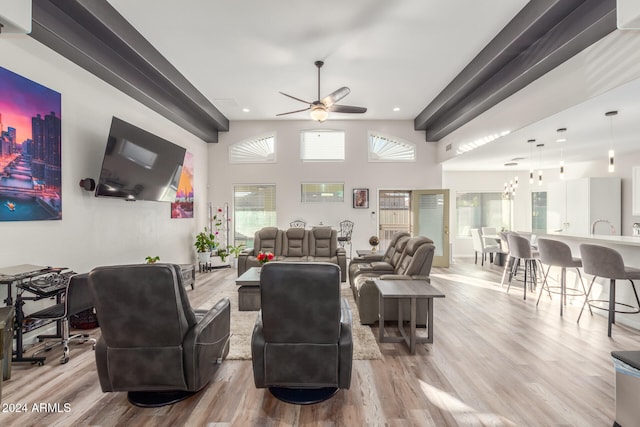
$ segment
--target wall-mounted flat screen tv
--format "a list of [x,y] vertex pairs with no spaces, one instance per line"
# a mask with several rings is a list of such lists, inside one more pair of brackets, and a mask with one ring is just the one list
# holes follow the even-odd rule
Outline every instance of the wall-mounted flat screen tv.
[[138,200],[174,202],[185,156],[186,149],[113,116],[103,161],[101,172],[95,192],[96,197],[109,197],[122,198],[126,200]]

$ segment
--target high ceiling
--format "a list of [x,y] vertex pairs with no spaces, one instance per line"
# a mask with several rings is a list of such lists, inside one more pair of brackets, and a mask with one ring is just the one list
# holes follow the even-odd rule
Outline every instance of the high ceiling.
[[[296,0],[269,2],[255,0],[233,1],[183,0],[179,5],[169,0],[107,0],[110,4],[216,108],[231,122],[245,120],[309,120],[308,111],[276,118],[277,113],[306,108],[305,104],[281,95],[280,91],[308,101],[317,100],[317,74],[314,61],[323,59],[321,97],[345,85],[352,91],[340,104],[368,107],[366,114],[331,114],[326,126],[337,120],[414,120],[529,2],[522,0],[457,0],[453,1],[427,0],[390,1],[386,0],[326,0],[320,3]],[[518,168],[527,170],[531,162],[529,146],[525,141],[532,138],[545,143],[545,158],[557,160],[561,146],[552,144],[557,127],[567,127],[570,141],[563,146],[565,161],[570,162],[588,161],[601,155],[603,138],[607,138],[609,121],[603,117],[605,111],[616,109],[621,113],[616,118],[616,150],[620,152],[635,150],[634,139],[639,133],[636,104],[640,88],[634,81],[640,77],[640,32],[617,30],[439,141],[439,157],[445,170],[504,170],[504,164],[514,158],[524,157]],[[510,134],[465,155],[452,156],[461,145],[507,129]],[[118,56],[127,42],[118,38],[101,38],[99,31],[91,37],[100,38],[104,46],[119,46],[107,54]],[[151,69],[145,62],[127,63],[128,56],[123,55],[125,67],[141,67],[141,73],[152,77],[171,69]],[[78,32],[73,43],[83,45],[83,32]],[[540,0],[536,5],[544,8],[557,2]],[[109,66],[97,66],[98,73],[109,74]],[[552,37],[541,41],[541,45],[559,41]],[[85,18],[84,11],[76,8],[76,17]],[[69,5],[61,0],[49,0],[56,5]],[[577,0],[559,5],[582,4]],[[118,32],[118,22],[110,27]],[[49,8],[45,14],[58,12]]]
[[[175,1],[141,0],[110,0],[108,1],[230,120],[273,120],[278,113],[299,109],[306,106],[277,93],[281,91],[312,102],[317,99],[316,69],[313,61],[323,60],[321,96],[347,85],[352,93],[339,103],[368,107],[368,112],[361,116],[332,114],[330,119],[414,119],[421,111],[528,2],[523,0],[462,0],[452,1],[430,0],[397,1],[381,0],[328,0],[317,2],[295,0],[263,1],[230,1],[186,0],[177,9]],[[308,112],[281,118],[308,120]]]

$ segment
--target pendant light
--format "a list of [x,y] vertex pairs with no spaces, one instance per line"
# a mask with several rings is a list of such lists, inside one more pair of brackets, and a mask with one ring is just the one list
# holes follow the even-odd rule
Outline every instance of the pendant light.
[[615,169],[614,164],[614,160],[613,137],[613,117],[617,115],[619,111],[613,111],[605,112],[605,116],[610,118],[610,132],[609,138],[610,142],[608,156],[609,161],[608,164],[608,172],[613,173]]
[[540,161],[538,175],[538,186],[542,186],[543,181],[542,168],[542,149],[544,145],[545,144],[541,143],[536,146],[539,150],[539,159]]
[[529,158],[530,162],[529,180],[529,184],[533,184],[534,180],[533,159],[533,144],[535,143],[535,139],[530,139],[526,142],[529,144],[530,150],[530,154]]
[[557,131],[558,136],[556,140],[557,143],[558,141],[561,145],[560,150],[560,174],[559,172],[560,179],[564,179],[565,177],[564,159],[563,158],[564,144],[567,140],[565,133],[567,130],[567,128],[558,128]]

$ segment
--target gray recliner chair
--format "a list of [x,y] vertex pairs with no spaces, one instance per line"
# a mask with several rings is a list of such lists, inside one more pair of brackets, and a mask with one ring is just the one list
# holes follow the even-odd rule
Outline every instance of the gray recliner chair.
[[346,300],[340,297],[340,268],[333,263],[303,262],[275,262],[266,264],[262,269],[260,277],[260,287],[262,308],[255,325],[252,337],[252,359],[255,384],[257,388],[269,388],[273,395],[284,401],[301,404],[315,403],[329,398],[341,388],[350,388],[353,349],[351,326],[351,312]]
[[161,406],[179,401],[202,389],[209,381],[229,351],[230,325],[230,304],[228,299],[222,299],[208,311],[193,311],[182,283],[180,266],[170,264],[132,265],[98,267],[89,272],[89,283],[102,333],[96,345],[96,364],[101,387],[104,392],[127,391],[130,402],[138,406],[149,407]]

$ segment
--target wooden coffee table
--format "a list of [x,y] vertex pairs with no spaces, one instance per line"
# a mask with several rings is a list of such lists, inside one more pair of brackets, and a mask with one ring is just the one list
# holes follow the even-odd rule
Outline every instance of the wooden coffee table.
[[238,301],[239,311],[259,311],[261,307],[260,288],[260,267],[251,267],[236,279],[236,285],[238,285]]
[[[433,299],[446,297],[426,280],[389,280],[373,279],[379,291],[379,342],[405,342],[408,346],[411,354],[415,354],[416,343],[433,343]],[[398,328],[401,336],[384,336],[384,300],[387,298],[394,298],[398,300]],[[417,336],[416,331],[416,321],[417,299],[427,299],[427,336]],[[403,325],[403,316],[402,301],[406,299],[410,299],[410,328],[408,336]]]

